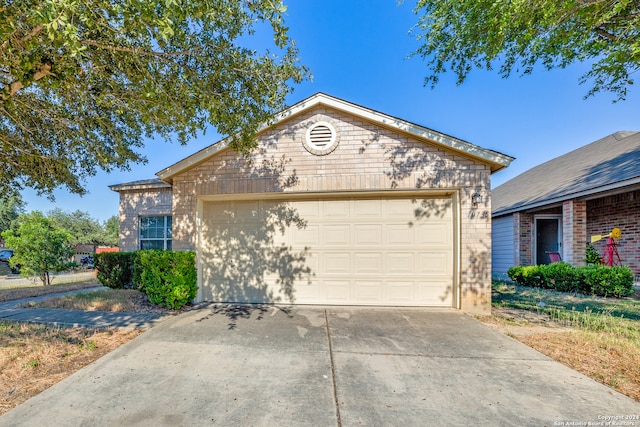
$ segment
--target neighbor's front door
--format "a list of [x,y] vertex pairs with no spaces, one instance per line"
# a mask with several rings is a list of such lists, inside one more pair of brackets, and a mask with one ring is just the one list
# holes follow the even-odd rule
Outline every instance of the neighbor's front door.
[[550,262],[548,252],[558,252],[562,255],[561,244],[562,233],[561,226],[562,217],[546,217],[544,218],[536,218],[535,224],[536,232],[536,255],[535,264],[549,264]]

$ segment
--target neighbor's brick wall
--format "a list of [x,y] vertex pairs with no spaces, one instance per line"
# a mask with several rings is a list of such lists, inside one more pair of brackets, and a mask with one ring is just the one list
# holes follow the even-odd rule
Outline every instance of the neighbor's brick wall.
[[533,244],[534,240],[533,231],[533,215],[527,213],[517,212],[513,214],[514,216],[514,251],[516,251],[518,255],[519,265],[531,265],[533,262]]
[[[622,237],[617,243],[617,248],[623,265],[629,266],[636,276],[636,280],[640,280],[640,191],[634,191],[593,200],[586,202],[588,219],[587,234],[590,243],[590,236],[609,234],[613,228],[617,227],[621,229]],[[594,246],[602,256],[606,246],[607,238],[594,243]]]
[[[259,147],[253,151],[248,160],[228,148],[207,161],[173,179],[173,248],[177,250],[194,250],[196,246],[195,228],[198,196],[241,193],[359,191],[378,190],[437,189],[459,191],[461,228],[461,266],[461,303],[463,311],[486,313],[490,312],[491,280],[490,171],[486,165],[448,150],[430,146],[399,133],[384,129],[333,110],[318,107],[262,134]],[[336,150],[325,156],[311,155],[302,144],[308,126],[318,121],[327,121],[333,125],[339,136],[339,145]],[[470,206],[471,194],[479,192],[483,198],[479,207],[474,209]]]
[[131,190],[125,190],[119,191],[120,195],[119,218],[120,222],[119,239],[119,251],[126,252],[140,249],[139,236],[139,216],[171,215],[172,199],[172,189],[169,187],[161,189]]
[[585,249],[587,241],[587,206],[585,201],[568,200],[563,202],[562,209],[563,220],[562,237],[563,251],[564,261],[575,266],[580,266],[584,265]]

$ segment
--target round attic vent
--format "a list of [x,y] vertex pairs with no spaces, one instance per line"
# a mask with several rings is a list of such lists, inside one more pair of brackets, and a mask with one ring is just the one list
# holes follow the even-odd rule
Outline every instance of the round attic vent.
[[329,122],[317,122],[307,129],[304,147],[313,154],[320,155],[325,155],[330,153],[336,148],[338,141],[337,134],[334,127]]

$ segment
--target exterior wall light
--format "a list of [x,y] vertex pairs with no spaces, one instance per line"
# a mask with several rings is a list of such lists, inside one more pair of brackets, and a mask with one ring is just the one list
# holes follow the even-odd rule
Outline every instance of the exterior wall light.
[[477,208],[481,200],[481,195],[478,193],[473,193],[471,197],[471,202],[472,208]]

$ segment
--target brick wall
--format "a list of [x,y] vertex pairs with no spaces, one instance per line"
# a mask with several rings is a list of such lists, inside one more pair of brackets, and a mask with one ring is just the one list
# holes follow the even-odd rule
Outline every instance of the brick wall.
[[533,244],[534,240],[533,231],[533,215],[527,213],[517,212],[514,215],[514,249],[518,255],[519,265],[531,265],[533,262]]
[[[486,165],[451,151],[427,145],[406,135],[385,129],[330,109],[317,107],[261,134],[259,146],[246,158],[229,149],[223,150],[205,162],[173,178],[173,248],[177,250],[194,250],[196,246],[195,228],[198,199],[210,195],[266,193],[407,190],[428,189],[457,191],[460,198],[460,259],[461,303],[463,311],[486,313],[490,311],[491,288],[490,283],[491,268],[490,253],[491,244],[490,205],[490,171]],[[319,121],[329,122],[339,134],[339,146],[332,152],[324,156],[314,155],[303,147],[307,127]],[[481,204],[472,209],[470,201],[472,193],[481,194]]]
[[172,188],[162,188],[164,189],[130,190],[123,190],[119,192],[120,196],[119,217],[120,222],[119,239],[119,250],[124,252],[133,251],[140,249],[139,236],[139,216],[171,215],[172,197]]
[[568,200],[563,202],[562,210],[563,218],[563,231],[562,236],[564,261],[575,266],[580,266],[584,265],[585,249],[587,241],[587,209],[586,202],[574,200]]
[[[587,202],[587,214],[588,218],[587,235],[590,242],[590,236],[609,234],[613,228],[617,227],[621,229],[622,237],[617,243],[617,248],[623,265],[629,266],[636,276],[636,280],[640,280],[640,191],[634,191],[593,200]],[[605,249],[607,238],[593,244],[601,255]]]

